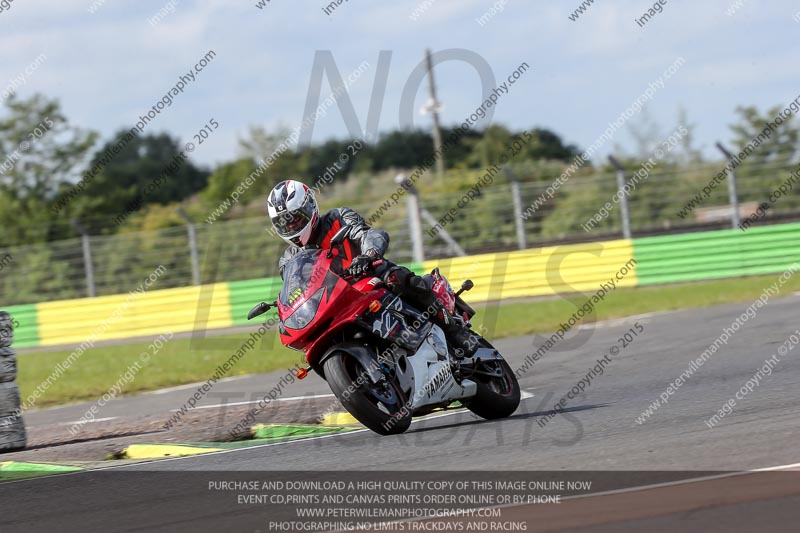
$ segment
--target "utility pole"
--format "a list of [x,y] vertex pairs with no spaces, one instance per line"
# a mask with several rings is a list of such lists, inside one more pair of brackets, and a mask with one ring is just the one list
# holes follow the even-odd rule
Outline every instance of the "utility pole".
[[732,229],[737,229],[741,222],[739,202],[737,188],[737,179],[735,171],[735,162],[732,154],[719,142],[716,143],[717,148],[721,151],[728,161],[730,171],[727,180],[729,196],[729,202],[731,210],[731,221]]
[[436,172],[438,176],[442,176],[444,172],[444,155],[441,153],[442,141],[439,118],[439,111],[441,107],[436,97],[436,93],[430,48],[425,50],[429,85],[429,100],[426,106],[422,108],[422,113],[431,112],[433,119],[433,130],[434,152],[441,154],[435,158],[436,162]]
[[522,250],[526,248],[526,239],[523,218],[520,185],[518,177],[505,165],[502,169],[509,179],[512,194],[516,231],[519,249]]
[[96,296],[96,292],[92,257],[90,239],[88,229],[84,226],[76,219],[72,219],[70,222],[75,229],[81,236],[82,248],[86,282],[88,297],[92,298]]
[[[418,193],[417,189],[411,183],[407,189],[409,193],[407,198],[410,240],[412,244],[412,258],[414,262],[420,263],[424,262],[424,245],[420,212]],[[395,178],[396,184],[401,184],[406,180],[406,176],[402,174],[398,174]]]
[[623,234],[623,238],[628,239],[632,238],[630,218],[628,202],[628,195],[625,189],[626,181],[625,171],[622,165],[613,155],[609,155],[608,159],[616,169],[616,175],[618,191],[620,195],[620,211]]
[[187,223],[187,231],[190,251],[190,255],[193,285],[197,286],[200,285],[200,273],[196,230],[194,222],[181,206],[176,209],[176,211]]

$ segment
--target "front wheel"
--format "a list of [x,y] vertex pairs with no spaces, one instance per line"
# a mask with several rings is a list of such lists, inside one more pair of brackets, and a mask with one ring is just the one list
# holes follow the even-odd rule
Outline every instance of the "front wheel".
[[382,435],[400,434],[407,430],[411,422],[411,413],[407,406],[405,396],[396,384],[389,380],[383,380],[377,384],[373,383],[368,376],[366,370],[357,358],[346,352],[341,351],[333,354],[325,361],[324,370],[326,379],[333,393],[349,413],[371,430]]
[[465,407],[482,418],[491,420],[508,417],[516,411],[520,402],[520,388],[516,377],[507,362],[503,358],[479,363],[474,370],[473,375],[465,376],[477,383],[477,391],[475,396],[464,402]]

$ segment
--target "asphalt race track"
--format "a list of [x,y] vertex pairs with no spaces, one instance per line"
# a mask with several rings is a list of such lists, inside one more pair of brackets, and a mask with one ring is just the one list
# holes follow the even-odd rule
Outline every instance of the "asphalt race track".
[[[800,326],[797,295],[772,300],[750,319],[641,425],[635,420],[747,307],[748,303],[652,314],[582,328],[580,346],[548,353],[520,378],[522,390],[532,393],[510,419],[486,422],[464,411],[447,412],[432,419],[416,421],[405,435],[381,437],[364,430],[351,433],[112,468],[104,473],[158,472],[349,471],[458,471],[629,472],[619,487],[645,485],[666,480],[671,470],[674,479],[791,465],[800,462],[798,419],[800,368],[796,360],[800,347],[783,355],[772,371],[710,430],[705,422],[722,408]],[[116,493],[107,482],[81,482],[99,474],[91,472],[0,484],[4,503],[12,498],[20,504],[0,513],[0,531],[58,530],[64,518],[82,516],[91,532],[94,514],[111,507],[128,520],[142,516],[119,531],[157,530],[141,512],[171,503],[174,507],[191,500],[188,493],[171,499],[159,495],[176,487],[154,483],[130,493]],[[768,484],[773,490],[766,496],[754,496],[754,487],[742,488],[741,500],[725,500],[711,479],[701,494],[721,499],[707,502],[698,496],[686,505],[667,506],[649,516],[617,514],[607,520],[637,519],[621,530],[674,530],[694,507],[698,518],[719,522],[720,507],[740,502],[723,513],[729,531],[746,531],[744,518],[756,511],[771,512],[776,519],[797,508],[800,483],[797,474],[787,474],[793,482]],[[164,531],[190,531],[194,525],[239,524],[245,527],[257,522],[260,507],[232,508],[222,505],[204,508],[200,515],[170,511],[175,520]],[[537,422],[615,345],[638,322],[644,330],[613,357],[602,375],[595,376],[582,394],[567,402],[565,410],[541,428]],[[534,349],[534,336],[496,341],[515,370]],[[114,407],[120,413],[171,397],[170,393],[118,400]],[[219,384],[228,392],[278,380],[279,373]],[[312,378],[296,385],[287,395],[330,392],[323,381]],[[596,523],[604,513],[595,513],[585,522],[563,523],[563,527],[584,527]],[[39,412],[31,420],[64,415],[64,409]],[[191,491],[208,493],[201,483],[193,483]],[[664,488],[680,495],[686,490]],[[740,476],[735,483],[746,485]]]
[[[573,351],[549,352],[519,381],[523,390],[534,393],[512,418],[500,421],[483,421],[466,412],[415,423],[404,436],[380,437],[368,431],[305,442],[162,462],[136,467],[159,470],[332,470],[373,469],[462,470],[467,466],[483,470],[743,470],[799,462],[797,416],[800,367],[796,361],[800,348],[783,359],[768,378],[717,426],[710,430],[704,423],[722,407],[794,331],[800,328],[800,299],[793,297],[769,303],[715,354],[644,425],[635,424],[635,419],[748,306],[740,304],[662,314],[595,328],[587,344]],[[570,414],[557,417],[540,429],[535,421],[576,384],[637,320],[646,328],[639,338],[613,358],[603,375],[596,377],[583,397],[566,407]],[[522,337],[496,342],[515,370],[532,350],[532,337]],[[319,393],[329,392],[322,381],[309,379]]]

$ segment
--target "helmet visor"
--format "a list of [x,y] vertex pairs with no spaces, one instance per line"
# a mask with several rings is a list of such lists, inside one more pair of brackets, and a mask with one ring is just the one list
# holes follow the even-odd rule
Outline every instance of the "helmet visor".
[[288,238],[301,233],[306,226],[311,222],[314,211],[313,206],[309,201],[304,206],[298,209],[281,213],[271,219],[277,233],[280,237]]

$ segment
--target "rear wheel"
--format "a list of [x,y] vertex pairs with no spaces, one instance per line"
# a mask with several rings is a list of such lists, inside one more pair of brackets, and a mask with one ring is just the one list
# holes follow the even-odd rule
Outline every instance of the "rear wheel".
[[357,358],[347,352],[339,351],[331,355],[326,361],[324,366],[325,376],[333,392],[348,412],[360,422],[373,431],[382,435],[399,434],[407,430],[411,422],[411,411],[407,408],[405,396],[396,384],[389,380],[383,380],[376,384],[369,377],[365,368]]
[[508,417],[516,411],[520,402],[520,388],[516,377],[507,362],[503,358],[479,363],[472,375],[464,375],[477,383],[477,392],[475,396],[463,402],[468,409],[477,415],[485,419],[496,419]]

